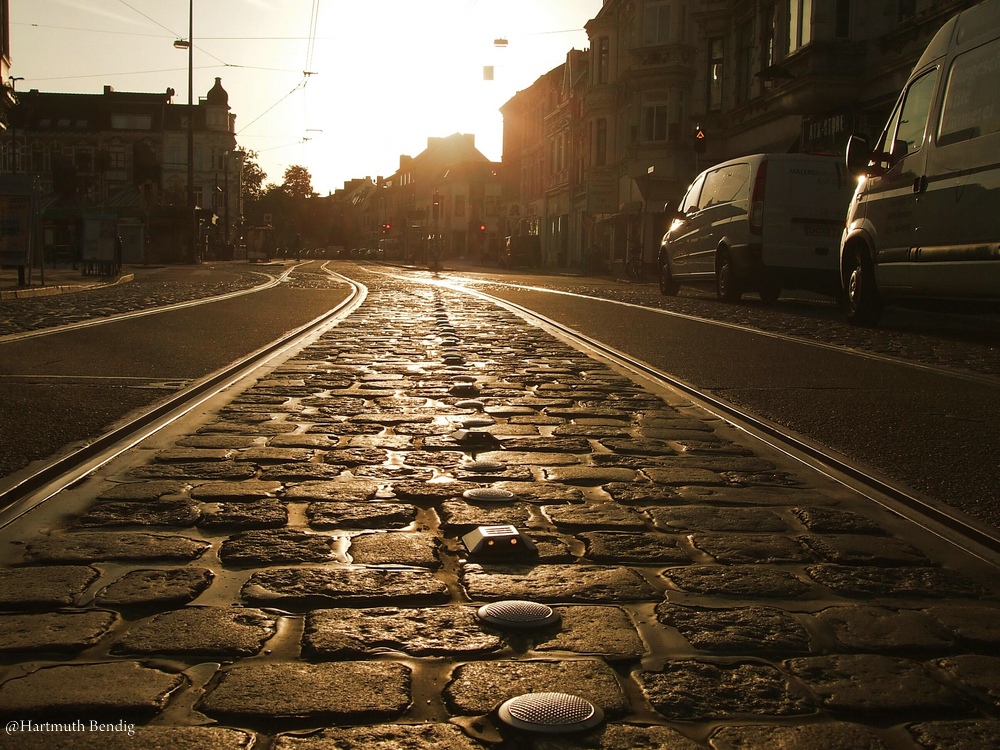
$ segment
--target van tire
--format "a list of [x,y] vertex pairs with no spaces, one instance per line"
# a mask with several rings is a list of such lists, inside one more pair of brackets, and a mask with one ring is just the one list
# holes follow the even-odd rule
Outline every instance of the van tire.
[[877,291],[874,266],[866,247],[855,244],[845,247],[843,271],[844,290],[842,298],[846,318],[852,325],[872,327],[877,325],[884,308],[884,303]]
[[665,261],[660,268],[659,277],[659,289],[662,296],[677,296],[680,286],[673,277],[669,268],[669,263]]
[[726,248],[721,248],[717,251],[716,262],[716,292],[719,299],[726,302],[735,303],[741,300],[743,293],[742,287],[736,275],[729,252]]

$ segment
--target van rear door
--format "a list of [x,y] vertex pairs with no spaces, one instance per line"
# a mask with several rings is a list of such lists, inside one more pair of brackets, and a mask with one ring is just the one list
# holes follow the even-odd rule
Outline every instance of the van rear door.
[[762,244],[764,265],[770,268],[780,268],[837,271],[839,260],[839,244],[847,212],[854,190],[841,156],[789,155],[769,155],[765,190]]

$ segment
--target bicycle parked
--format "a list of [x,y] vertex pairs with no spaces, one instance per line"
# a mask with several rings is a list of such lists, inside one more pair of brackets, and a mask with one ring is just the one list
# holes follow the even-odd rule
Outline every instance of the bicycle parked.
[[643,268],[642,249],[636,242],[630,245],[628,256],[625,265],[625,270],[629,278],[637,282],[643,281],[644,272]]

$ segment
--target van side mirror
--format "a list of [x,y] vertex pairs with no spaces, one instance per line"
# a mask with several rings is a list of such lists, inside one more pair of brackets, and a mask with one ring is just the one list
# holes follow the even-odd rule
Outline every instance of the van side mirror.
[[867,175],[872,159],[872,154],[868,139],[865,135],[854,134],[849,137],[846,152],[846,161],[849,174],[854,176]]
[[663,219],[665,226],[669,226],[674,220],[686,218],[685,214],[679,210],[679,201],[669,200],[664,204],[663,211]]

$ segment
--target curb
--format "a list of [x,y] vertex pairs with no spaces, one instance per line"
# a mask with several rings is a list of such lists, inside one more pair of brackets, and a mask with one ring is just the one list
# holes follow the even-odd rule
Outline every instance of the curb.
[[30,287],[0,290],[0,300],[19,299],[25,298],[53,296],[103,286],[112,286],[133,281],[134,274],[122,274],[113,280],[92,283],[70,284],[64,284],[49,286]]

